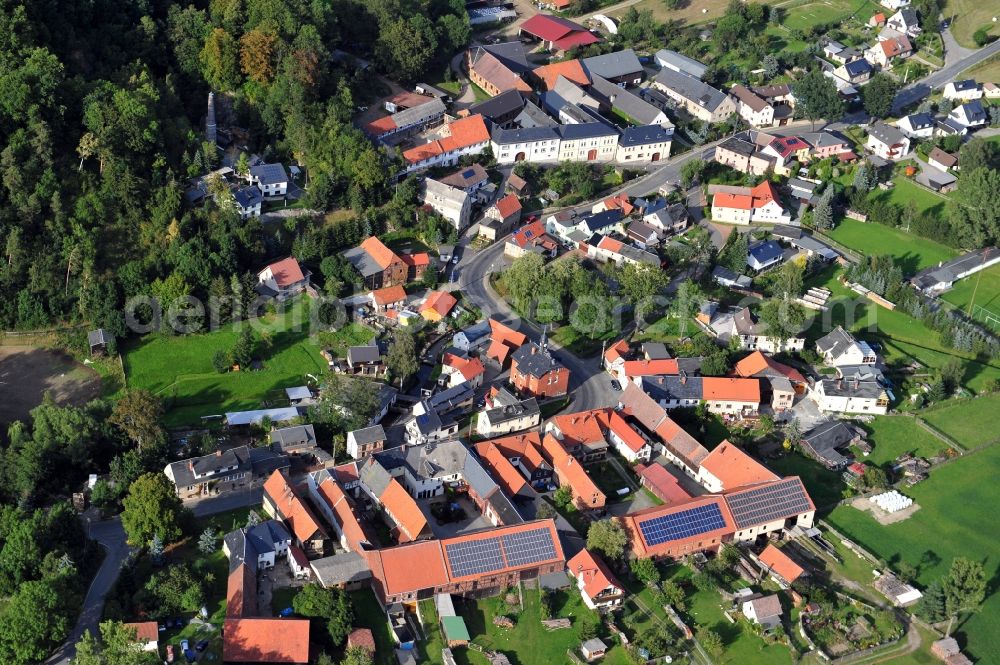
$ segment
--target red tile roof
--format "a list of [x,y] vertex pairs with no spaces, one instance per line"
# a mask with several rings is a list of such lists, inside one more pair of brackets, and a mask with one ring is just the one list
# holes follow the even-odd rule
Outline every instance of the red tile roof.
[[624,588],[616,578],[601,558],[584,548],[567,562],[567,568],[572,575],[583,582],[582,590],[591,599],[612,586],[620,592],[624,592]]
[[721,443],[707,455],[701,463],[701,467],[710,473],[719,480],[724,490],[731,490],[744,486],[778,480],[778,476],[756,461],[738,447],[726,440]]
[[359,480],[359,473],[357,463],[353,461],[335,467],[331,470],[340,484],[345,485]]
[[426,519],[416,502],[395,478],[392,478],[379,499],[384,508],[391,514],[399,529],[399,538],[401,542],[407,542],[416,539],[427,525]]
[[479,455],[484,465],[491,473],[505,493],[509,496],[514,496],[525,490],[527,483],[525,478],[511,463],[500,448],[492,442],[486,441],[475,444],[476,451]]
[[520,457],[520,462],[530,474],[547,463],[541,452],[541,435],[537,432],[527,432],[490,440],[486,442],[495,445],[507,458]]
[[757,350],[746,357],[737,362],[734,368],[734,372],[737,376],[748,378],[757,376],[769,369],[782,375],[792,381],[799,383],[805,383],[806,381],[802,374],[794,368],[779,362]]
[[255,573],[251,566],[244,563],[231,572],[227,579],[227,593],[226,616],[231,617],[237,617],[256,613],[257,605],[257,599],[256,595],[257,589]]
[[420,308],[421,313],[432,310],[443,317],[447,315],[457,303],[456,298],[446,291],[434,291],[428,295],[424,303]]
[[490,141],[490,135],[482,115],[478,114],[458,119],[446,126],[451,135],[404,151],[403,158],[410,163],[415,163],[434,156],[443,154]]
[[605,351],[604,357],[607,363],[612,363],[628,354],[630,348],[626,339],[621,339],[616,342]]
[[528,339],[525,334],[515,330],[492,318],[488,320],[491,328],[491,342],[486,353],[487,357],[503,365],[510,354],[524,344]]
[[242,619],[226,619],[224,623],[223,640],[223,660],[227,662],[250,663],[309,663],[309,633],[310,621],[305,619],[244,618]]
[[516,245],[522,249],[535,242],[541,239],[547,238],[545,228],[542,222],[539,220],[523,226],[511,235],[511,239]]
[[372,296],[375,303],[381,306],[401,302],[406,299],[406,294],[405,289],[401,286],[397,285],[372,291]]
[[[459,543],[466,543],[497,538],[505,535],[509,535],[531,531],[544,527],[550,531],[550,535],[555,551],[555,557],[547,561],[551,562],[565,560],[558,534],[553,520],[548,519],[496,528],[465,535],[461,535],[441,541],[443,548]],[[453,582],[477,578],[481,574],[475,574],[462,576],[454,574],[446,557],[445,562],[449,572],[449,579]],[[505,571],[536,567],[545,561],[518,566],[510,565],[498,571],[489,573],[490,576],[498,575]]]
[[555,41],[554,45],[557,50],[565,51],[573,48],[577,46],[585,46],[600,42],[602,39],[589,32],[575,32],[562,39]]
[[347,542],[351,551],[358,551],[362,548],[361,544],[369,540],[358,517],[355,513],[349,499],[341,487],[331,476],[327,476],[317,487],[319,497],[328,505],[334,516],[335,521]]
[[392,264],[400,261],[399,257],[376,237],[372,236],[364,240],[360,246],[383,270],[387,268]]
[[597,409],[593,410],[557,415],[549,421],[562,435],[561,442],[564,447],[569,447],[573,445],[599,442],[605,440],[604,431],[606,424],[606,414],[604,409]]
[[597,486],[589,476],[581,463],[568,453],[552,434],[546,434],[542,443],[542,450],[554,469],[562,485],[568,485],[579,508],[602,508],[606,502],[606,496]]
[[758,557],[761,563],[766,566],[788,583],[792,583],[804,574],[804,569],[796,563],[778,548],[771,544],[769,544]]
[[519,212],[522,208],[521,204],[517,196],[513,194],[509,194],[496,203],[496,207],[501,219],[505,219]]
[[598,242],[597,247],[614,253],[620,254],[624,244],[620,241],[614,239],[609,236],[602,236]]
[[271,272],[276,283],[281,289],[301,281],[305,279],[302,271],[296,259],[291,256],[280,261],[268,265],[267,267]]
[[365,125],[366,132],[376,137],[378,137],[391,131],[396,129],[396,124],[391,116],[384,116],[373,121]]
[[[787,137],[775,137],[768,146],[783,158],[787,158],[797,152],[810,147],[808,143],[798,137],[791,136]],[[756,190],[763,185],[767,185],[770,190],[770,181],[764,181],[754,189],[754,196],[758,195]]]
[[158,642],[159,636],[157,621],[148,621],[146,622],[123,623],[124,628],[135,630],[136,635],[136,642]]
[[520,30],[544,41],[554,41],[562,39],[576,32],[587,32],[584,27],[567,19],[544,14],[537,14],[527,20],[521,25]]
[[271,498],[293,535],[301,542],[314,539],[317,535],[322,538],[326,538],[326,533],[318,520],[300,495],[299,490],[291,485],[282,470],[276,470],[264,484],[265,494]]
[[428,266],[430,262],[430,254],[424,252],[413,254],[404,254],[400,256],[401,261],[408,266],[414,267]]
[[679,374],[679,368],[677,359],[668,359],[646,360],[642,360],[626,361],[623,365],[622,371],[626,377],[648,376],[659,375],[675,375]]
[[442,360],[442,364],[455,369],[467,380],[471,380],[476,377],[485,373],[485,368],[482,363],[477,357],[465,358],[452,353],[445,353]]
[[603,201],[604,207],[608,210],[621,209],[626,216],[631,214],[635,207],[631,202],[627,194],[620,194],[607,198]]
[[590,85],[590,80],[578,58],[565,61],[553,63],[539,67],[533,70],[533,74],[541,80],[541,88],[546,91],[554,88],[559,77],[561,76],[574,83],[583,86]]
[[663,465],[655,462],[647,465],[641,465],[637,467],[638,475],[647,483],[657,496],[668,504],[686,501],[692,497],[679,483],[678,479]]
[[713,195],[712,206],[714,207],[745,210],[749,210],[753,209],[753,199],[750,195],[736,194],[721,192]]
[[727,400],[747,402],[760,402],[760,383],[754,379],[722,377],[702,377],[703,397],[706,401],[722,401]]
[[616,411],[611,410],[607,418],[607,428],[620,438],[629,449],[636,453],[640,452],[647,444],[646,440]]

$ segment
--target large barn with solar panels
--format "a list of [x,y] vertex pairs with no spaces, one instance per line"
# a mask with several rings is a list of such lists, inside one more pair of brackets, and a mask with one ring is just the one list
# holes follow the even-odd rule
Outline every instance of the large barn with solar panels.
[[565,559],[553,519],[547,519],[511,526],[501,527],[439,540],[425,541],[364,553],[372,569],[374,589],[384,604],[415,601],[443,593],[473,595],[516,584],[521,580],[565,570]]
[[750,542],[763,535],[797,526],[808,529],[813,524],[816,509],[799,477],[789,478],[748,486],[719,494],[700,496],[684,502],[655,507],[629,514],[623,518],[629,535],[633,554],[639,558],[677,558],[700,551],[716,551],[725,542]]

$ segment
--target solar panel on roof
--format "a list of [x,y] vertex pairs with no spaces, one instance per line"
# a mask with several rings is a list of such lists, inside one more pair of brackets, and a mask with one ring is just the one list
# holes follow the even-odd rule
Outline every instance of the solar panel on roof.
[[556,559],[556,551],[551,532],[548,528],[540,528],[527,531],[505,534],[502,538],[504,551],[508,566],[515,567]]
[[485,539],[459,542],[444,545],[453,576],[458,577],[481,574],[495,571],[505,568],[500,548],[500,544],[498,538],[487,538]]
[[657,545],[667,541],[678,540],[702,534],[725,527],[725,521],[717,504],[714,503],[650,519],[639,523],[639,527],[648,545]]
[[743,528],[785,518],[812,510],[811,504],[804,488],[798,479],[791,478],[728,496],[726,499],[738,528]]
[[472,169],[468,169],[462,172],[462,176],[464,179],[468,179],[474,176],[476,172]]

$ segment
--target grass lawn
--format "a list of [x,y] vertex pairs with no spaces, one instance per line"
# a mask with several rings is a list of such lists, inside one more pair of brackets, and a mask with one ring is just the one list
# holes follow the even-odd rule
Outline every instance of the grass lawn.
[[923,457],[932,457],[948,445],[943,441],[921,427],[913,417],[891,416],[876,416],[872,422],[862,425],[870,433],[867,439],[874,447],[872,452],[866,459],[858,455],[858,459],[880,466],[891,462],[903,453],[910,452]]
[[[571,618],[572,628],[553,631],[544,630],[542,624],[538,589],[523,588],[524,610],[516,617],[514,629],[507,629],[495,626],[492,619],[500,612],[501,598],[495,597],[473,600],[456,598],[456,611],[465,621],[474,642],[490,650],[504,652],[514,664],[526,665],[567,662],[567,650],[575,649],[580,645],[579,633],[584,621],[597,621],[596,612],[587,609],[575,587],[554,593],[553,604],[554,616]],[[601,634],[602,639],[611,647],[601,665],[624,665],[630,661],[623,647],[605,634]],[[456,657],[467,656],[470,663],[486,663],[485,657],[471,650],[456,650]],[[441,658],[439,654],[427,654],[430,659]]]
[[[939,368],[949,357],[959,357],[965,364],[965,373],[962,380],[963,385],[974,391],[981,391],[989,379],[1000,378],[1000,365],[995,361],[981,361],[968,354],[964,354],[942,346],[938,335],[902,311],[891,311],[867,302],[843,286],[837,279],[838,269],[832,268],[807,281],[807,286],[824,286],[832,291],[830,315],[816,318],[806,334],[809,343],[833,329],[838,324],[854,332],[867,341],[878,340],[884,345],[884,357],[888,364],[906,364],[917,362],[929,368]],[[853,306],[853,316],[848,314]]]
[[887,254],[893,256],[906,275],[912,275],[924,268],[952,258],[957,254],[954,250],[934,241],[920,237],[902,230],[874,223],[865,223],[845,218],[839,222],[835,228],[827,232],[830,237],[851,249],[866,255]]
[[578,331],[570,325],[562,325],[552,333],[550,339],[561,347],[577,356],[586,358],[599,355],[603,342],[613,342],[619,334],[613,330],[594,338],[590,337]]
[[823,0],[793,7],[787,9],[787,16],[782,25],[790,29],[807,30],[816,24],[825,24],[845,20],[853,15],[858,14],[865,20],[875,11],[877,4],[868,0]]
[[[943,294],[941,298],[968,313],[970,303],[980,306],[991,311],[1000,317],[1000,265],[996,265],[960,281],[949,291]],[[976,318],[981,319],[981,314]]]
[[385,614],[373,591],[369,589],[363,589],[348,593],[351,599],[354,615],[354,627],[367,627],[372,630],[376,645],[375,662],[381,665],[396,665],[397,662],[394,655],[395,642]]
[[943,213],[948,197],[933,192],[920,186],[910,179],[900,175],[893,179],[895,186],[888,191],[876,190],[875,197],[902,207],[908,205],[912,200],[916,205],[918,212],[928,210],[939,213]]
[[[889,526],[880,526],[869,514],[847,506],[838,507],[827,519],[849,537],[890,563],[905,561],[916,567],[918,584],[922,587],[945,574],[953,558],[961,556],[983,561],[988,581],[997,579],[999,551],[997,547],[995,529],[989,528],[995,508],[995,480],[1000,471],[1000,446],[993,446],[931,471],[929,480],[905,491],[921,507],[909,519]],[[1000,597],[995,584],[990,584],[991,591],[979,613],[961,622],[954,632],[967,653],[976,663],[997,663],[1000,652]]]
[[[1000,82],[1000,56],[995,55],[983,62],[967,70],[960,75],[964,77],[974,78],[978,81],[983,82]],[[987,140],[995,140],[999,137],[991,137]]]
[[996,428],[996,415],[1000,409],[1000,395],[987,395],[968,400],[946,403],[945,406],[927,411],[922,417],[933,426],[955,439],[964,446],[971,448],[1000,439],[1000,432]]
[[[640,11],[648,10],[652,12],[655,20],[659,22],[664,22],[668,20],[678,20],[690,23],[698,23],[717,18],[723,15],[729,0],[705,0],[695,3],[687,3],[682,8],[675,10],[670,10],[662,0],[642,0],[633,6]],[[607,13],[610,17],[621,18],[630,8],[622,8]],[[773,4],[773,2],[766,0],[764,4]],[[708,12],[702,13],[703,8]]]
[[624,488],[630,488],[630,486],[612,466],[609,462],[604,462],[591,465],[587,467],[587,473],[594,482],[607,497],[609,502],[613,502],[626,498],[631,498],[631,493],[625,497],[621,497],[617,494],[617,490]]
[[375,330],[363,324],[355,322],[351,322],[335,332],[322,332],[318,334],[318,339],[323,348],[328,348],[335,357],[346,358],[348,347],[355,346],[361,346],[370,342],[375,335]]
[[649,341],[667,343],[674,343],[684,337],[695,337],[703,333],[701,328],[692,320],[683,320],[672,315],[666,315],[634,335],[634,341],[639,342]]
[[[946,6],[941,12],[944,17],[952,19],[951,32],[958,42],[963,46],[971,48],[977,48],[972,35],[980,28],[986,28],[989,33],[995,36],[1000,34],[1000,29],[991,19],[999,14],[997,4],[978,0],[947,0]],[[989,78],[979,80],[989,81]]]
[[198,424],[200,417],[229,411],[287,404],[283,389],[307,382],[307,374],[318,375],[326,371],[326,363],[319,354],[320,346],[309,338],[309,306],[305,298],[299,298],[285,313],[263,317],[254,324],[259,336],[269,337],[270,348],[261,352],[264,368],[258,371],[218,373],[212,366],[213,355],[218,351],[228,352],[235,344],[239,334],[231,325],[210,333],[172,336],[157,334],[147,336],[123,349],[127,380],[129,388],[144,388],[163,398],[167,409],[165,421],[168,426]]

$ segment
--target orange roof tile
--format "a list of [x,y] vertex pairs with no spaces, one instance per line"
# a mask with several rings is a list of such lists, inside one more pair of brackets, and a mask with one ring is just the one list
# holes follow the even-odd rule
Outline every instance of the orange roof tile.
[[606,497],[589,476],[580,462],[566,452],[561,443],[556,440],[552,434],[546,434],[543,440],[542,447],[543,451],[548,457],[561,483],[569,486],[575,500],[584,507],[603,507],[606,501]]
[[519,332],[492,318],[489,321],[493,340],[499,340],[512,346],[516,349],[523,345],[528,339],[524,333]]
[[297,260],[293,257],[289,257],[277,262],[271,263],[266,267],[270,270],[277,285],[283,288],[304,280],[304,275]]
[[443,586],[449,584],[449,577],[441,547],[441,540],[426,540],[372,552],[377,563],[372,572],[381,582],[387,596],[410,591]]
[[627,361],[623,364],[622,371],[626,377],[648,376],[659,375],[675,375],[679,374],[679,368],[677,359],[668,359],[646,360],[641,360]]
[[611,587],[623,592],[624,588],[608,568],[602,559],[585,548],[567,562],[567,568],[574,577],[583,581],[583,592],[591,599]]
[[340,484],[345,485],[359,480],[359,473],[356,461],[352,461],[336,466],[331,470]]
[[604,441],[604,428],[606,424],[604,408],[589,411],[579,412],[554,416],[550,421],[562,434],[562,442],[573,444],[583,444]]
[[533,69],[533,74],[541,80],[541,86],[543,90],[550,90],[554,88],[559,77],[562,76],[568,80],[579,85],[585,86],[590,84],[590,80],[585,71],[581,63],[578,59],[574,59],[553,63]]
[[721,192],[713,195],[712,205],[715,207],[745,210],[751,210],[753,206],[753,199],[750,195],[736,194]]
[[353,552],[361,549],[361,543],[369,540],[347,496],[341,487],[331,476],[327,476],[318,486],[318,493],[321,499],[326,502],[332,511],[336,522]]
[[385,490],[379,498],[380,502],[395,520],[400,531],[399,537],[401,542],[415,540],[427,525],[426,519],[415,501],[395,478],[391,478]]
[[766,566],[788,583],[792,583],[804,574],[804,569],[791,559],[783,552],[772,544],[769,544],[758,557],[761,563]]
[[748,378],[753,377],[769,369],[783,375],[792,381],[805,384],[806,381],[802,374],[794,368],[779,362],[757,350],[736,363],[733,371],[737,376]]
[[653,462],[647,465],[640,465],[637,469],[638,475],[651,485],[658,497],[669,504],[685,501],[692,497],[681,485],[678,480],[666,467],[661,464]]
[[396,124],[392,117],[393,116],[384,116],[373,121],[365,125],[366,132],[376,137],[377,137],[396,129]]
[[525,478],[510,462],[498,446],[491,442],[485,441],[475,444],[476,450],[484,464],[491,472],[498,483],[507,495],[513,496],[524,490],[527,485]]
[[372,296],[375,303],[381,306],[401,302],[406,299],[406,293],[404,288],[399,285],[378,289],[372,291]]
[[226,619],[224,623],[223,640],[223,660],[227,662],[250,663],[307,663],[309,659],[309,631],[310,623],[309,619],[267,618],[244,618],[242,619]]
[[606,198],[603,202],[604,205],[607,210],[621,209],[626,216],[631,214],[635,207],[631,202],[627,194],[619,194],[614,196]]
[[693,469],[697,469],[703,459],[707,456],[708,452],[699,442],[670,418],[666,417],[657,427],[656,433],[671,451],[683,458]]
[[231,572],[227,579],[227,594],[226,617],[238,617],[249,614],[255,614],[257,607],[257,598],[256,593],[257,589],[255,573],[250,566],[244,563]]
[[647,445],[646,440],[617,412],[612,410],[607,418],[608,428],[621,439],[630,450],[637,453]]
[[428,266],[430,262],[430,255],[425,252],[421,252],[414,254],[404,254],[399,257],[406,265],[415,267],[424,266]]
[[706,401],[719,400],[728,400],[750,402],[760,402],[760,383],[754,379],[723,377],[702,377],[703,397]]
[[520,211],[522,207],[520,202],[516,195],[510,194],[496,202],[496,207],[501,219],[505,219],[515,214]]
[[431,310],[435,311],[442,317],[446,316],[457,303],[456,298],[446,291],[434,291],[428,295],[424,303],[420,308],[421,313]]
[[605,351],[605,359],[608,363],[612,363],[626,355],[630,349],[629,345],[626,339],[620,339]]
[[372,653],[376,652],[376,645],[374,639],[372,630],[368,628],[356,628],[348,635],[347,642],[347,648],[360,647],[365,649]]
[[125,628],[134,630],[136,634],[136,641],[141,642],[157,642],[159,638],[158,625],[156,621],[148,621],[146,622],[140,622],[124,623],[123,625]]
[[322,538],[327,538],[326,533],[312,511],[302,499],[297,488],[291,486],[283,470],[276,470],[265,483],[264,488],[265,494],[271,498],[290,530],[300,542],[314,539],[317,535]]
[[520,457],[520,462],[530,473],[547,463],[542,455],[540,448],[541,444],[541,435],[537,432],[527,432],[486,441],[496,446],[506,457]]
[[602,236],[598,242],[597,247],[616,253],[620,253],[624,245],[622,242],[607,236]]
[[490,141],[490,134],[482,114],[478,114],[459,119],[449,124],[450,136],[441,139],[442,146],[446,152],[463,148]]
[[701,463],[701,467],[706,470],[719,480],[724,490],[731,490],[743,486],[779,480],[778,476],[756,461],[738,447],[726,440],[721,443],[707,455]]
[[487,357],[497,361],[500,365],[504,364],[507,358],[514,349],[506,344],[501,340],[493,339],[487,349],[486,353]]
[[381,242],[377,237],[371,236],[363,241],[360,246],[365,252],[369,254],[372,258],[383,270],[387,268],[391,265],[400,261],[399,257],[390,249]]

